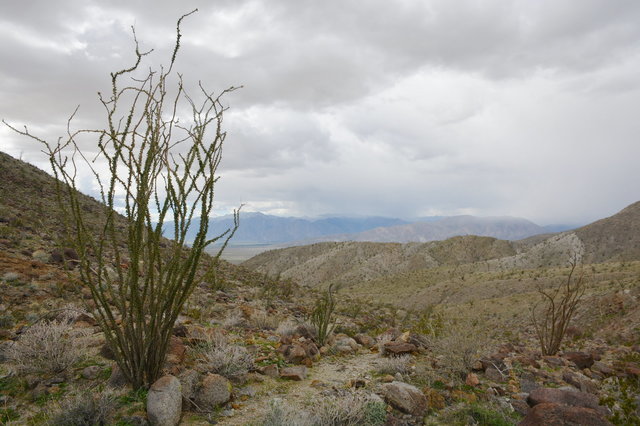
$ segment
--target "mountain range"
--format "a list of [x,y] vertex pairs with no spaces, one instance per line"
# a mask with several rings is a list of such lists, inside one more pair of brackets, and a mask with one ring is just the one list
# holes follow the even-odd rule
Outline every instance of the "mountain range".
[[[249,212],[240,214],[240,226],[231,241],[231,245],[274,245],[283,246],[302,245],[325,241],[409,242],[425,242],[446,239],[454,236],[467,235],[489,236],[502,239],[515,240],[559,230],[567,230],[569,226],[542,227],[526,219],[511,217],[477,217],[468,215],[444,217],[427,217],[411,220],[382,217],[331,217],[315,219],[273,216],[257,212]],[[233,227],[233,215],[228,215],[209,219],[209,238],[218,235]],[[167,231],[172,229],[173,224],[169,222],[164,225]]]

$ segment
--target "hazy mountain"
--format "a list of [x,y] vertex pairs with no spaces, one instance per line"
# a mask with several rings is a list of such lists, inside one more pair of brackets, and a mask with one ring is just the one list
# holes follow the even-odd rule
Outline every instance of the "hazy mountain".
[[350,235],[333,235],[320,239],[326,241],[358,241],[381,242],[398,242],[402,243],[413,242],[423,242],[443,240],[455,236],[468,235],[485,236],[508,240],[516,240],[539,234],[545,233],[549,231],[526,219],[511,217],[478,217],[465,215],[461,216],[446,217],[426,222],[421,222],[376,228]]
[[[375,228],[403,224],[407,221],[395,218],[373,217],[331,217],[316,219],[311,219],[291,217],[281,217],[254,212],[240,214],[240,226],[232,240],[233,244],[276,244],[311,239],[333,234],[356,233]],[[232,215],[227,215],[210,219],[209,232],[210,237],[221,234],[233,226],[233,219]],[[173,223],[167,223],[165,229],[170,230]]]

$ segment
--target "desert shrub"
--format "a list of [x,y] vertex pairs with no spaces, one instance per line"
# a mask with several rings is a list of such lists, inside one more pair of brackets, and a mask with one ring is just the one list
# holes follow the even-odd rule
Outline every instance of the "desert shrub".
[[8,350],[7,355],[12,365],[16,367],[18,371],[28,373],[43,373],[54,374],[64,371],[84,358],[86,351],[86,342],[87,330],[75,329],[68,323],[54,320],[39,322],[30,327]]
[[264,311],[255,311],[251,316],[249,320],[249,324],[251,327],[263,330],[276,330],[280,323],[278,317],[275,316]]
[[425,423],[431,425],[431,424],[463,425],[511,426],[517,424],[517,419],[513,418],[514,416],[507,413],[501,408],[488,402],[484,404],[477,403],[469,404],[462,404],[453,406],[446,410],[441,412],[437,422],[433,423],[427,422]]
[[58,409],[49,420],[48,424],[54,426],[67,426],[106,425],[111,424],[110,420],[116,408],[116,400],[113,394],[104,392],[94,396],[91,392],[84,392],[72,396],[63,401]]
[[15,319],[11,313],[3,313],[1,314],[0,315],[0,328],[12,328],[15,324]]
[[429,336],[439,336],[442,334],[444,327],[444,315],[436,310],[436,305],[429,305],[420,312],[412,326],[413,331],[420,335]]
[[329,287],[316,302],[313,310],[310,316],[310,323],[315,327],[318,345],[323,346],[327,338],[333,331],[335,327],[335,323],[333,321],[333,315],[336,305],[334,294],[333,285],[330,285]]
[[378,361],[378,366],[376,371],[381,374],[389,374],[394,375],[397,373],[404,374],[408,374],[412,372],[412,359],[411,355],[404,355],[396,357],[383,358]]
[[445,331],[438,337],[433,336],[430,340],[429,345],[433,352],[439,360],[438,362],[449,376],[454,379],[464,378],[471,368],[473,364],[478,358],[482,351],[486,350],[490,342],[486,331],[477,326],[452,323],[447,326]]
[[362,392],[352,392],[348,391],[338,395],[314,398],[304,407],[296,407],[288,404],[279,399],[272,401],[270,410],[259,424],[261,426],[289,425],[304,426],[349,426],[353,425],[372,426],[385,425],[387,416],[386,405],[378,396]]
[[607,395],[601,400],[601,404],[605,405],[610,409],[612,414],[609,419],[614,425],[640,425],[640,380],[637,378],[624,378],[612,377],[604,380],[604,389]]
[[531,312],[531,320],[537,335],[543,355],[554,355],[558,352],[567,329],[579,303],[585,292],[585,281],[582,273],[575,279],[574,274],[577,264],[577,259],[575,255],[570,264],[570,271],[564,284],[555,288],[547,289],[538,286],[537,291],[541,297],[541,301],[533,305]]
[[226,377],[230,379],[236,379],[245,375],[249,370],[253,368],[253,358],[245,347],[229,343],[226,339],[219,339],[210,339],[202,346],[198,350],[199,362],[202,367],[209,371]]

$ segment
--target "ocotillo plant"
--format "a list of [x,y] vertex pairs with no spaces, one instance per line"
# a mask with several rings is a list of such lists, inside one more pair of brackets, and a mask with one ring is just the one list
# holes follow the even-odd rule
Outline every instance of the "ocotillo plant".
[[[199,85],[200,103],[186,93],[181,76],[172,71],[180,46],[180,23],[194,11],[178,19],[176,41],[168,68],[140,75],[139,68],[144,57],[152,51],[141,52],[134,32],[136,62],[132,67],[111,73],[111,94],[97,94],[106,114],[105,129],[71,131],[68,123],[66,136],[53,144],[31,134],[26,127],[22,130],[13,129],[44,144],[54,173],[58,180],[58,199],[67,230],[67,239],[78,253],[81,282],[90,290],[94,305],[93,312],[124,375],[135,389],[148,386],[159,377],[174,324],[186,301],[203,276],[200,261],[206,247],[219,240],[223,243],[214,259],[213,266],[238,226],[238,211],[234,212],[235,226],[219,236],[208,238],[208,226],[214,200],[214,189],[226,134],[222,128],[223,114],[227,109],[222,103],[222,96],[236,89],[232,87],[216,95]],[[82,205],[77,191],[79,166],[86,163],[98,182],[104,207],[103,219],[97,232],[88,224],[96,218],[89,218]],[[97,138],[97,157],[91,161],[83,154],[78,141],[83,135]],[[190,112],[190,123],[178,122],[178,113],[185,106]],[[162,228],[172,221],[171,240],[164,239]],[[98,172],[95,164],[106,164],[109,173]],[[119,206],[123,213],[124,220],[115,212]],[[125,77],[131,77],[125,84],[120,83]],[[195,235],[192,241],[187,241],[188,235]],[[123,206],[116,203],[123,198]]]

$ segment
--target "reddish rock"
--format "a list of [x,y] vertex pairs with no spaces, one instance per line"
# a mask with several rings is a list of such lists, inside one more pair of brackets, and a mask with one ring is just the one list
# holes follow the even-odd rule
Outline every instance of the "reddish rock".
[[584,352],[565,352],[562,356],[566,359],[574,363],[579,369],[590,368],[594,363],[594,359],[592,355],[588,353]]
[[519,424],[519,426],[564,426],[568,425],[595,426],[610,426],[611,424],[605,417],[594,409],[583,407],[570,406],[552,403],[541,403],[530,409],[527,415]]
[[591,369],[593,372],[597,372],[603,375],[604,376],[611,376],[615,375],[615,370],[611,367],[599,361],[595,361]]
[[166,357],[166,362],[169,364],[180,364],[184,361],[186,353],[186,349],[180,338],[175,336],[171,336],[170,339]]
[[569,406],[589,408],[600,412],[604,415],[608,414],[608,409],[599,405],[599,400],[597,396],[588,393],[571,390],[560,389],[558,388],[539,388],[532,391],[527,399],[528,404],[532,407],[534,407],[539,404],[549,403],[566,405]]
[[474,387],[480,384],[480,383],[479,379],[477,375],[473,373],[469,373],[466,378],[465,383],[466,385]]
[[290,347],[288,351],[285,355],[288,362],[295,364],[302,364],[306,357],[307,359],[307,354],[305,350],[300,344],[295,344]]
[[294,367],[289,367],[281,369],[280,373],[280,377],[284,379],[289,379],[291,380],[300,381],[306,378],[306,372],[307,368],[304,366],[296,366]]
[[410,343],[391,341],[393,342],[388,342],[384,344],[384,349],[385,353],[389,353],[395,356],[404,354],[408,354],[416,351],[417,347]]
[[640,369],[639,367],[635,365],[630,364],[626,366],[625,371],[628,377],[632,378],[636,378],[640,377]]
[[275,378],[279,377],[279,373],[278,368],[275,364],[271,364],[258,368],[260,369],[258,371],[262,374],[271,377]]
[[584,375],[577,372],[569,371],[563,372],[563,380],[567,383],[573,386],[582,392],[586,392],[594,394],[597,393],[597,387],[589,378]]

